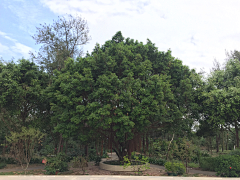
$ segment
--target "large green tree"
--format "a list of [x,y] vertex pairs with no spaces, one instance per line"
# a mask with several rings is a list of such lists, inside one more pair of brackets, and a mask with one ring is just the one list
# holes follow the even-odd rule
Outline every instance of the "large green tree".
[[[183,66],[181,61],[171,56],[171,51],[163,52],[159,52],[153,43],[149,39],[146,45],[142,43],[129,38],[125,39],[119,31],[112,37],[112,40],[107,41],[102,47],[98,43],[91,54],[87,54],[85,58],[79,58],[75,61],[71,59],[68,60],[65,68],[60,71],[55,71],[56,75],[53,78],[53,83],[48,89],[50,99],[52,99],[52,110],[55,112],[51,120],[57,123],[55,130],[62,133],[64,137],[68,137],[75,133],[79,133],[80,138],[87,140],[89,135],[96,134],[101,135],[108,139],[110,147],[116,152],[121,161],[124,155],[129,154],[133,151],[140,148],[142,136],[153,129],[166,126],[170,127],[174,126],[179,129],[188,126],[191,114],[191,110],[190,105],[195,98],[191,96],[193,79],[190,78],[192,73],[187,66]],[[187,125],[178,126],[184,123]]]

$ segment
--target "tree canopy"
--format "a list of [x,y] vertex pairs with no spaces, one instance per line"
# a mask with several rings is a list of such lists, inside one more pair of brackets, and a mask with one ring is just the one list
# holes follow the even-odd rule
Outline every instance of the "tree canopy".
[[53,79],[53,85],[47,89],[52,100],[52,109],[54,113],[52,120],[58,122],[55,130],[61,132],[66,137],[74,132],[78,132],[81,137],[87,139],[88,132],[98,133],[109,139],[111,145],[121,160],[126,153],[130,153],[134,150],[139,147],[139,138],[145,133],[157,127],[171,126],[183,124],[183,122],[189,123],[191,111],[190,105],[193,101],[192,92],[191,74],[194,73],[189,70],[187,66],[183,66],[181,61],[171,56],[171,51],[163,52],[159,52],[153,43],[149,39],[146,45],[142,43],[129,38],[125,39],[120,32],[117,32],[110,41],[108,41],[102,46],[97,44],[92,53],[83,58],[79,58],[75,61],[69,58],[66,63],[66,67],[60,71],[55,71],[56,75]]

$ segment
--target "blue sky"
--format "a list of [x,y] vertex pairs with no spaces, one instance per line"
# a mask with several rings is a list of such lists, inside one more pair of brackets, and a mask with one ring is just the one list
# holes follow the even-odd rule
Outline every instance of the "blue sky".
[[37,52],[41,45],[35,45],[35,41],[32,38],[36,31],[36,27],[43,23],[52,24],[53,20],[67,13],[73,15],[78,14],[88,22],[89,34],[92,39],[87,45],[83,46],[84,52],[88,51],[91,52],[96,43],[102,44],[111,38],[118,31],[122,31],[123,36],[132,38],[136,40],[141,41],[145,44],[148,37],[157,46],[159,51],[166,51],[171,48],[173,56],[182,60],[184,65],[194,68],[198,71],[202,68],[208,73],[213,64],[215,58],[222,63],[225,61],[225,50],[240,50],[240,24],[238,20],[240,16],[239,8],[240,4],[240,0],[140,0],[0,0],[1,4],[0,9],[0,55],[4,60],[8,61],[13,57],[15,62],[21,57],[29,58],[29,51]]

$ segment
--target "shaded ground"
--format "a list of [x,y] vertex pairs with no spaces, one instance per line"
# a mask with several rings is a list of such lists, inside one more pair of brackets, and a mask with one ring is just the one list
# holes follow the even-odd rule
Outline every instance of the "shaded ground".
[[[138,175],[134,172],[116,172],[104,170],[100,169],[99,166],[95,166],[93,162],[88,162],[88,167],[85,168],[85,172],[83,172],[81,168],[72,168],[70,163],[69,162],[70,167],[68,172],[63,172],[59,174],[63,175],[80,175],[84,174],[89,175],[127,175]],[[149,169],[139,174],[139,175],[152,176],[167,176],[164,166],[155,165],[151,164]],[[189,169],[189,175],[187,175],[187,176],[214,177],[218,177],[214,174],[216,174],[216,172],[204,171],[199,170]],[[44,169],[45,165],[39,164],[32,164],[28,166],[28,171],[33,170],[38,170],[35,172],[39,175],[43,175],[45,171]],[[13,172],[22,171],[24,170],[20,167],[22,166],[12,165],[7,165],[4,169],[0,169],[0,173],[3,172]],[[113,160],[117,159],[117,157],[115,153],[109,153],[110,158],[104,159],[103,160],[103,161],[109,159]]]

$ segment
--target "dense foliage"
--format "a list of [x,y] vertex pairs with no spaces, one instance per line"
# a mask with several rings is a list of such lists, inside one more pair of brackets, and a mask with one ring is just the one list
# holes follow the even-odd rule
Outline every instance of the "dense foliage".
[[[14,155],[12,150],[17,144],[7,138],[11,135],[20,135],[22,129],[35,131],[18,143],[27,142],[32,153],[37,152],[34,160],[27,156],[27,162],[39,162],[39,156],[57,156],[49,159],[46,168],[48,174],[54,174],[56,170],[67,171],[67,162],[77,157],[83,157],[90,161],[94,161],[98,165],[102,158],[107,156],[107,151],[115,151],[120,161],[124,161],[124,157],[131,157],[132,152],[136,151],[146,155],[132,156],[133,159],[149,156],[149,162],[154,164],[163,165],[171,169],[182,168],[182,163],[173,163],[168,161],[182,161],[186,169],[189,163],[195,163],[205,170],[217,171],[220,176],[239,176],[238,151],[233,151],[232,154],[213,157],[209,155],[215,150],[219,154],[221,149],[222,153],[226,150],[239,148],[239,134],[240,116],[239,112],[240,98],[240,67],[238,51],[234,51],[228,58],[223,68],[217,63],[207,78],[184,65],[181,60],[173,57],[170,50],[165,52],[161,51],[148,39],[146,44],[129,38],[124,38],[120,31],[102,45],[97,44],[91,53],[87,53],[85,57],[77,57],[81,49],[77,49],[71,55],[70,51],[78,44],[71,44],[65,49],[63,44],[67,42],[53,34],[57,29],[47,32],[48,26],[43,25],[43,29],[39,29],[40,37],[35,39],[40,43],[45,43],[53,41],[49,51],[46,43],[43,49],[47,54],[54,53],[49,58],[42,56],[44,64],[40,69],[34,62],[23,59],[19,60],[17,64],[12,62],[6,64],[0,63],[0,148],[2,167],[9,163],[16,163],[16,159],[11,159]],[[31,147],[30,136],[44,134]],[[67,154],[67,160],[62,160],[63,154]],[[68,22],[64,19],[60,19],[57,23]],[[46,37],[49,32],[52,40]],[[83,44],[89,40],[87,36]],[[203,148],[211,153],[203,152]],[[62,35],[67,32],[61,31]],[[73,42],[69,38],[69,43]]]

